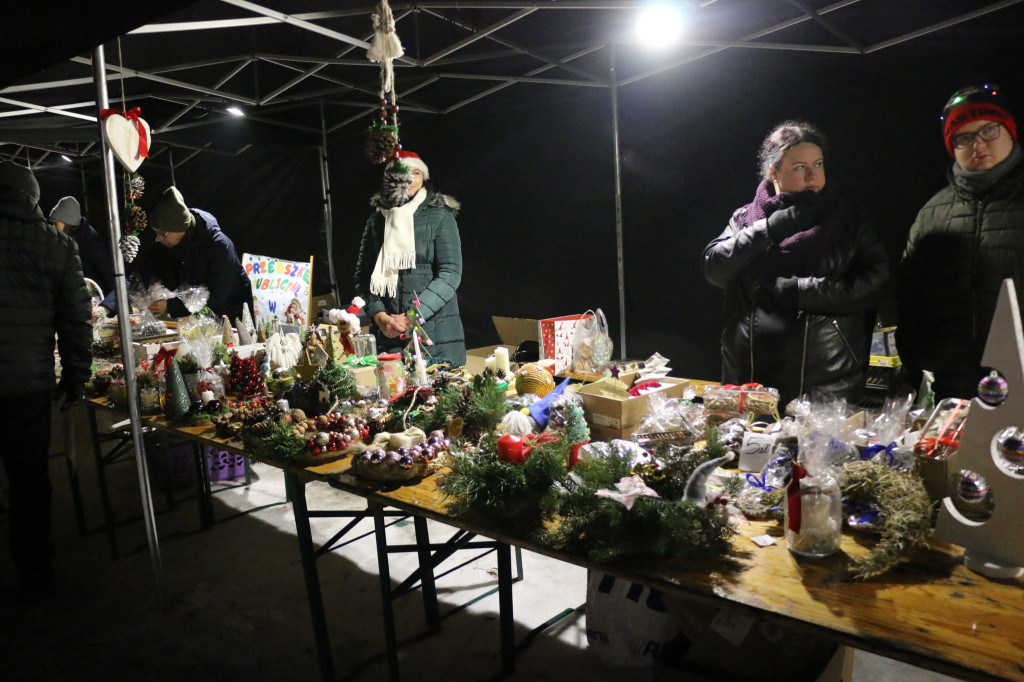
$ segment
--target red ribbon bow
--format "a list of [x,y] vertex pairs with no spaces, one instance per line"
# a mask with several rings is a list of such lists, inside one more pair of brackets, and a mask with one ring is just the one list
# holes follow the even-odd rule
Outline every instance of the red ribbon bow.
[[655,380],[645,380],[647,381],[642,381],[634,385],[627,391],[630,396],[637,397],[641,394],[641,391],[660,387],[661,383]]
[[100,119],[104,120],[111,115],[119,115],[131,121],[139,134],[140,139],[138,150],[139,155],[143,158],[148,158],[148,143],[145,126],[140,120],[141,110],[138,106],[125,112],[122,112],[115,109],[102,109],[100,113]]
[[753,391],[758,391],[763,390],[763,385],[756,383],[746,383],[740,386],[729,384],[722,386],[723,389],[738,389],[740,393],[740,398],[738,408],[738,412],[742,413],[744,406],[745,392],[748,388]]
[[154,373],[159,373],[163,370],[160,369],[162,363],[165,367],[163,368],[168,371],[172,365],[174,356],[176,355],[177,349],[170,349],[162,346],[155,357],[152,365]]

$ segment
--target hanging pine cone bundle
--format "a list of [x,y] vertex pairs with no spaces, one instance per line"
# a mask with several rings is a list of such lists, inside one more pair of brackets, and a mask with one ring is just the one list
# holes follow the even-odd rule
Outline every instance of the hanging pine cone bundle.
[[140,198],[143,194],[145,189],[145,181],[143,177],[137,173],[133,173],[130,177],[129,182],[129,190],[130,198],[133,200]]
[[133,261],[137,255],[141,244],[139,237],[133,234],[124,234],[119,241],[119,247],[125,262],[129,263]]
[[382,187],[380,195],[382,202],[385,206],[392,207],[402,206],[410,200],[408,190],[413,178],[410,168],[400,161],[396,160],[387,166],[384,173]]
[[367,130],[365,152],[367,159],[374,164],[381,164],[388,160],[398,144],[398,129],[396,125],[387,125],[380,121],[375,121]]
[[136,205],[131,205],[128,210],[126,225],[129,232],[138,233],[146,229],[148,222],[148,217],[146,212],[140,207]]

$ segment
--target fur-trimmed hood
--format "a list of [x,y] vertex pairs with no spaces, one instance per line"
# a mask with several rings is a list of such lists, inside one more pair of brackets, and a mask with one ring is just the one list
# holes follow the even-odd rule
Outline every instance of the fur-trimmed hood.
[[[422,205],[432,207],[448,210],[453,216],[457,216],[461,208],[461,203],[451,195],[434,192],[430,192]],[[379,192],[371,196],[370,203],[375,209],[384,209],[391,208],[382,204],[381,195]]]

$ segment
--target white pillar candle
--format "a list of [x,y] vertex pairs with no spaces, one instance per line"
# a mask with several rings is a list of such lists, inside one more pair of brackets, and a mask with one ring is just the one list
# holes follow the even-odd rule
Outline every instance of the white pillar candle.
[[495,359],[495,369],[505,372],[506,374],[510,372],[509,357],[509,350],[505,347],[499,347],[495,349],[494,357]]
[[204,404],[215,399],[215,394],[211,390],[207,390],[202,392],[201,399]]
[[492,356],[488,356],[485,360],[485,369],[489,369],[493,371],[495,370],[496,364],[495,358],[492,354]]

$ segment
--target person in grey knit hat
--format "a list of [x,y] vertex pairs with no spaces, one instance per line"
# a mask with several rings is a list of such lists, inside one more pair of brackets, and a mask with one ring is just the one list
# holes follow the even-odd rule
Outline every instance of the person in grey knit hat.
[[105,294],[113,293],[114,281],[112,256],[108,242],[101,237],[97,231],[82,214],[79,202],[72,196],[65,196],[54,205],[49,214],[49,221],[57,229],[73,238],[78,246],[84,276],[96,283]]
[[[232,320],[243,316],[243,306],[248,306],[252,313],[251,283],[242,266],[232,241],[221,229],[216,218],[207,211],[188,207],[180,191],[174,186],[167,188],[147,215],[153,238],[147,236],[133,265],[136,277],[147,287],[158,281],[172,291],[188,286],[205,286],[209,292],[208,307],[218,316],[226,315]],[[154,302],[148,309],[156,315],[182,317],[191,314],[179,297]]]

